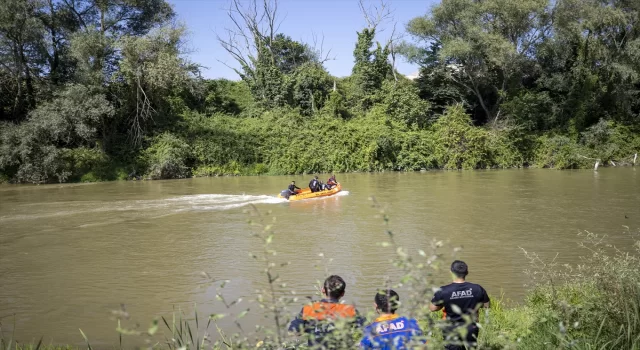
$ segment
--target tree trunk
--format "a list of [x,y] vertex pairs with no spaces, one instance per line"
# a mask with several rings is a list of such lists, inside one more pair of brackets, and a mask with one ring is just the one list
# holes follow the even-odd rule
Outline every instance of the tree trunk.
[[16,120],[20,119],[22,112],[22,101],[24,100],[22,86],[22,76],[21,71],[20,56],[18,52],[18,48],[16,43],[14,41],[13,45],[14,67],[14,71],[13,73],[15,81],[15,96],[12,111],[12,119]]
[[54,85],[58,84],[60,78],[59,73],[59,55],[57,35],[55,19],[55,12],[53,2],[53,0],[49,0],[50,17],[51,19],[49,27],[50,32],[51,36],[51,42],[53,53],[53,57],[49,57],[50,70],[50,74],[51,80]]
[[472,77],[469,73],[465,72],[467,76],[471,82],[471,89],[478,99],[479,102],[486,115],[487,119],[487,122],[491,122],[493,120],[493,116],[491,112],[488,107],[487,107],[476,83]]
[[25,85],[27,94],[26,98],[27,102],[27,106],[31,109],[35,107],[35,100],[33,84],[31,73],[28,65],[26,56],[24,52],[24,45],[20,45],[20,54],[22,66],[24,70],[25,78]]

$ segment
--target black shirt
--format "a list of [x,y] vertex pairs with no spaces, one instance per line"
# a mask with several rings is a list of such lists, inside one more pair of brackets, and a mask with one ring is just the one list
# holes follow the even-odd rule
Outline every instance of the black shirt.
[[464,322],[463,316],[454,311],[452,305],[456,305],[464,315],[473,315],[475,321],[477,318],[477,311],[482,305],[490,301],[487,293],[480,285],[468,282],[462,283],[454,283],[441,287],[435,294],[431,301],[434,305],[443,306],[445,310],[448,320],[460,323]]

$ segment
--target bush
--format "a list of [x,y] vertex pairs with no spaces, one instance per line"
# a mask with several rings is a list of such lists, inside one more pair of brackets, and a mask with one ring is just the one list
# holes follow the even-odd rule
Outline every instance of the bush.
[[587,166],[588,163],[585,158],[580,156],[582,151],[579,145],[567,137],[565,136],[554,136],[550,137],[545,135],[540,137],[538,140],[538,147],[536,148],[535,159],[536,165],[543,168],[568,169],[575,169]]
[[424,169],[436,169],[440,167],[434,155],[435,143],[432,133],[421,130],[419,131],[412,131],[404,133],[403,138],[402,147],[397,156],[397,166],[398,170],[413,171]]
[[491,167],[493,163],[490,158],[490,150],[488,145],[489,135],[487,131],[483,129],[473,127],[470,116],[466,114],[461,105],[457,105],[447,109],[445,113],[433,126],[435,141],[434,157],[439,166],[445,169],[474,169]]
[[190,171],[187,165],[188,161],[191,156],[191,150],[189,145],[181,139],[170,133],[166,132],[154,138],[150,146],[142,152],[142,160],[147,166],[147,171],[146,175],[152,179],[163,179],[184,178],[190,175]]
[[18,182],[44,183],[53,181],[64,182],[70,179],[77,179],[81,176],[74,176],[74,157],[76,153],[83,153],[84,147],[92,147],[96,146],[97,132],[101,122],[114,116],[114,109],[104,95],[93,89],[80,85],[70,85],[56,94],[55,98],[42,104],[32,111],[26,121],[19,125],[4,124],[0,129],[0,169]]
[[66,150],[65,155],[66,160],[69,164],[72,172],[71,180],[78,180],[81,182],[94,182],[112,180],[116,177],[112,175],[111,160],[101,149],[80,147],[81,148],[70,149]]

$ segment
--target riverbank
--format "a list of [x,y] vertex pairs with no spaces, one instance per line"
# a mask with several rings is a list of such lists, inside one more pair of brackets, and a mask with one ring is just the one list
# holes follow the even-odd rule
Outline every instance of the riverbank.
[[60,150],[50,168],[45,162],[37,166],[6,158],[6,168],[0,168],[0,180],[28,183],[91,182],[138,178],[151,179],[170,179],[207,176],[246,175],[288,175],[303,174],[401,171],[515,168],[530,167],[564,169],[594,168],[596,163],[600,166],[619,166],[635,164],[640,146],[640,134],[623,125],[603,121],[573,136],[554,133],[528,133],[518,128],[508,127],[498,128],[473,125],[470,117],[461,106],[450,107],[434,124],[419,129],[390,118],[386,112],[375,108],[366,114],[346,120],[323,114],[302,118],[294,109],[282,108],[277,111],[264,111],[259,118],[246,118],[224,115],[209,116],[195,112],[185,112],[178,127],[148,139],[144,148],[125,157],[106,153],[98,148],[76,148]]

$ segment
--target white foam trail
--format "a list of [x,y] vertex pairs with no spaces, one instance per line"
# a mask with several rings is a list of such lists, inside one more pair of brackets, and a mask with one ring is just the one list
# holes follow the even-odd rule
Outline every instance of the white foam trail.
[[[180,212],[195,211],[228,210],[254,204],[274,204],[287,202],[287,199],[264,195],[254,195],[200,194],[162,199],[117,201],[108,202],[88,201],[80,203],[69,203],[59,202],[59,206],[65,210],[52,212],[47,208],[48,212],[18,215],[4,216],[0,217],[0,222],[18,220],[29,220],[53,217],[67,216],[103,212],[134,212],[146,214],[155,217],[170,215]],[[43,206],[49,207],[44,202]]]
[[256,196],[252,195],[222,195],[212,194],[210,195],[202,195],[181,197],[170,199],[171,200],[179,201],[189,203],[182,208],[177,210],[179,211],[200,210],[198,211],[217,210],[226,210],[236,208],[238,208],[252,204],[274,204],[287,202],[286,199],[272,196],[260,195]]

